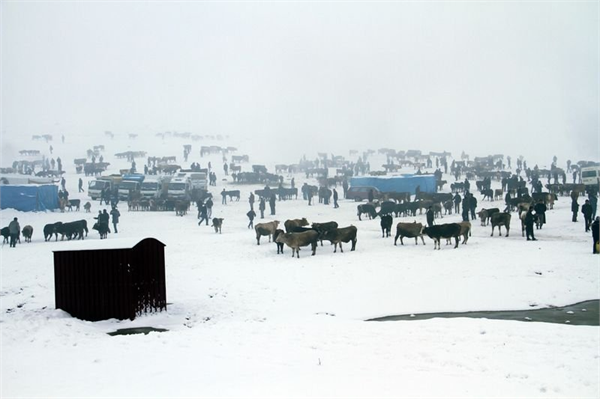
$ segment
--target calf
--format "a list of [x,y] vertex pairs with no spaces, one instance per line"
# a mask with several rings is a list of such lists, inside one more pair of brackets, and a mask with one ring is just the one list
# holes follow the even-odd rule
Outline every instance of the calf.
[[86,213],[90,213],[91,211],[91,204],[89,201],[85,203],[84,206],[83,206]]
[[23,237],[24,235],[25,242],[31,242],[31,238],[33,233],[33,227],[29,225],[25,225],[27,226],[23,227],[22,231]]
[[55,241],[57,241],[58,233],[57,229],[61,224],[62,226],[62,222],[55,222],[57,223],[50,224],[46,224],[43,229],[45,241],[49,241],[50,240],[52,235],[54,234],[55,236]]
[[491,220],[492,228],[492,232],[491,236],[493,236],[494,230],[494,229],[497,225],[498,228],[499,234],[501,237],[501,231],[500,227],[505,225],[506,231],[506,237],[510,236],[509,235],[510,226],[511,214],[507,213],[496,213],[492,215]]
[[466,245],[469,237],[470,235],[471,237],[471,223],[467,221],[457,223],[461,226],[460,234],[463,238],[463,240],[461,244]]
[[223,223],[224,218],[213,218],[212,221],[212,226],[210,227],[214,227],[215,231],[215,233],[217,233],[221,234],[222,223]]
[[495,189],[494,192],[494,198],[497,200],[501,200],[504,194],[502,189]]
[[73,211],[73,207],[75,207],[75,210],[78,211],[80,210],[80,199],[70,199],[69,201],[68,199],[67,207],[69,211]]
[[369,217],[369,219],[373,219],[377,217],[377,213],[373,204],[362,204],[357,206],[357,213],[359,220],[362,220],[361,217],[362,214],[367,214]]
[[269,236],[269,242],[271,242],[271,237],[277,229],[280,222],[276,220],[269,222],[263,223],[259,223],[255,225],[255,229],[257,242],[257,245],[260,245],[260,236]]
[[454,248],[458,248],[459,241],[458,237],[459,237],[461,230],[461,226],[457,223],[451,223],[447,224],[436,225],[429,227],[425,227],[422,232],[427,235],[434,240],[434,249],[441,249],[440,242],[442,238],[454,238],[456,243]]
[[380,226],[381,224],[382,234],[382,238],[390,236],[393,219],[392,215],[384,214],[386,215],[380,215],[381,219]]
[[296,227],[308,226],[309,224],[308,220],[306,218],[303,218],[299,219],[289,219],[284,222],[285,231],[288,233],[292,232],[293,228]]
[[283,243],[292,248],[292,256],[293,258],[295,253],[299,259],[299,253],[300,247],[311,245],[312,251],[312,256],[316,254],[317,243],[319,235],[316,231],[307,231],[300,233],[280,233],[277,237],[276,242]]
[[283,254],[283,243],[277,241],[277,238],[279,235],[284,233],[284,231],[280,229],[277,229],[273,235],[273,240],[276,244],[277,248],[277,254]]
[[401,222],[397,224],[397,229],[394,244],[395,246],[399,237],[400,237],[401,245],[403,245],[403,237],[415,238],[415,243],[417,246],[419,236],[422,240],[424,246],[425,244],[423,234],[423,224],[414,222],[412,223],[403,223]]
[[351,241],[352,243],[351,251],[355,250],[357,239],[357,228],[353,225],[343,228],[337,228],[327,231],[319,238],[323,239],[328,240],[334,245],[334,253],[336,253],[337,245],[339,245],[340,251],[343,252],[341,242],[347,243]]
[[494,191],[491,189],[484,189],[480,191],[483,196],[482,200],[484,200],[487,198],[488,198],[492,201],[494,201]]
[[240,190],[228,190],[230,191],[225,191],[224,194],[229,196],[231,202],[235,197],[236,201],[239,201],[240,199]]
[[10,234],[9,229],[8,227],[5,227],[0,230],[0,234],[2,235],[3,239],[3,244],[6,243],[10,242],[9,241]]

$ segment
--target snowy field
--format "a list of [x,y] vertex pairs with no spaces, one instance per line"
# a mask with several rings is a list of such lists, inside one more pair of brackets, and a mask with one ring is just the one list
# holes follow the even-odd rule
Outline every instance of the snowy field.
[[[119,232],[102,241],[92,229],[84,242],[44,242],[42,231],[44,224],[86,218],[90,227],[100,206],[94,200],[91,214],[72,212],[23,213],[12,210],[0,211],[2,227],[17,216],[22,227],[30,223],[34,227],[33,243],[1,248],[1,397],[396,397],[558,397],[597,398],[600,394],[600,344],[598,327],[463,318],[404,322],[365,322],[372,317],[427,312],[526,309],[564,305],[599,298],[599,257],[591,255],[591,234],[585,232],[581,214],[578,223],[571,223],[570,200],[563,196],[547,214],[548,225],[536,232],[537,242],[526,242],[514,212],[510,237],[490,237],[491,229],[473,221],[473,234],[467,245],[435,251],[429,237],[424,247],[407,238],[404,246],[393,246],[393,237],[382,238],[378,219],[358,221],[355,201],[340,200],[340,209],[318,204],[309,207],[303,199],[277,202],[277,216],[266,215],[265,221],[305,217],[311,222],[337,221],[341,227],[352,224],[358,228],[357,250],[334,253],[328,242],[312,257],[306,247],[296,260],[286,246],[284,255],[277,255],[275,245],[263,238],[257,247],[253,230],[247,230],[248,193],[262,186],[236,185],[223,174],[220,156],[199,158],[199,145],[238,146],[238,154],[250,154],[250,163],[242,167],[247,172],[252,164],[266,164],[274,173],[274,163],[297,163],[303,153],[292,158],[261,157],[250,141],[194,143],[189,163],[211,161],[218,175],[213,216],[225,218],[221,235],[208,226],[197,226],[195,205],[184,218],[169,212],[129,212],[122,202]],[[116,247],[152,236],[165,243],[168,311],[131,320],[81,321],[54,307],[53,250],[91,248],[109,243]],[[101,143],[106,145],[105,160],[112,163],[109,172],[128,167],[127,161],[114,158],[116,151],[144,150],[153,156],[176,155],[181,162],[184,139],[161,140],[151,136],[130,140],[123,133],[112,141],[103,137],[67,137],[64,145],[55,134],[53,157],[62,157],[70,198],[89,200],[86,193],[78,194],[73,159],[84,157],[86,149]],[[39,149],[49,156],[47,143],[27,141],[20,143],[3,142],[2,166],[10,166],[20,149]],[[169,332],[119,336],[106,335],[120,328],[148,327],[166,328]],[[241,201],[222,205],[219,194],[223,187],[242,190]],[[386,159],[375,155],[370,160],[372,170],[379,169]],[[500,207],[500,202],[482,201],[478,194],[479,207]],[[317,181],[296,174],[296,186]],[[459,221],[461,216],[453,214],[436,221],[440,223]],[[536,154],[547,161],[548,167],[553,154]],[[393,222],[411,221],[416,218],[395,218]],[[425,214],[415,217],[425,224]],[[565,168],[566,156],[557,165]],[[450,184],[455,178],[443,175]],[[145,161],[137,160],[139,171]]]

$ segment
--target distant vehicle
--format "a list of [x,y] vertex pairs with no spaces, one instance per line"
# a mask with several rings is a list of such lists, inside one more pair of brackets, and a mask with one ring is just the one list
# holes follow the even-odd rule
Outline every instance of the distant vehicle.
[[190,191],[191,185],[189,178],[176,177],[171,180],[168,185],[168,198],[184,198],[190,195]]
[[347,199],[353,199],[357,201],[367,200],[369,195],[369,191],[373,189],[373,195],[374,199],[379,199],[382,195],[380,191],[377,188],[368,186],[353,186],[348,189],[346,196]]
[[587,186],[598,186],[600,183],[600,165],[590,166],[581,168],[581,175],[582,183]]
[[140,190],[142,197],[147,198],[160,198],[167,195],[168,188],[168,184],[171,179],[166,176],[162,177],[152,176],[148,176],[141,184]]
[[88,187],[88,194],[93,201],[101,197],[101,191],[107,188],[112,191],[114,187],[120,183],[123,177],[119,175],[110,175],[108,176],[101,176],[96,179],[89,182]]

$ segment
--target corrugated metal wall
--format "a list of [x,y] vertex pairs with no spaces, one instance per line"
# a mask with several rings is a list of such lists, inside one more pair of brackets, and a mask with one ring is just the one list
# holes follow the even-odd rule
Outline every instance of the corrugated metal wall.
[[54,252],[55,290],[56,307],[66,311],[75,317],[91,321],[113,318],[122,319],[134,319],[137,314],[166,310],[166,288],[164,258],[164,244],[152,238],[143,240],[134,247],[126,249],[110,249]]

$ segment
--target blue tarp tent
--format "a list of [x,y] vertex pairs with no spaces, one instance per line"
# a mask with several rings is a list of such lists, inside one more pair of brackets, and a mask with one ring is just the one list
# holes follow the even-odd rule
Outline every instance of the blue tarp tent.
[[351,186],[369,186],[377,188],[380,192],[408,192],[415,195],[417,186],[420,186],[420,191],[423,192],[433,193],[437,192],[436,178],[432,175],[406,175],[404,176],[392,176],[388,177],[384,176],[372,177],[355,177],[351,178],[350,183]]
[[58,208],[58,187],[55,185],[0,185],[0,209],[12,208],[21,211],[40,211],[53,210]]

